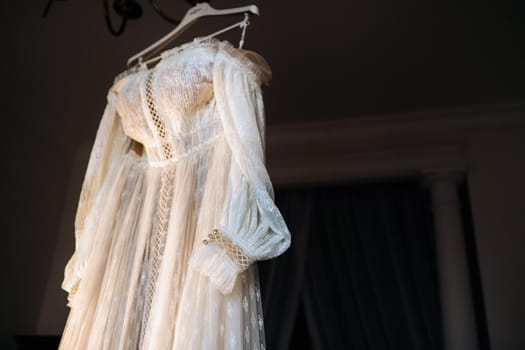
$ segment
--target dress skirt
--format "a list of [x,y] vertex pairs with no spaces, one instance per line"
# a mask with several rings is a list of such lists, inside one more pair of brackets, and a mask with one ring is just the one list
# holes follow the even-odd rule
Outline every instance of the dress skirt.
[[188,350],[265,349],[264,332],[260,290],[256,262],[240,274],[231,293],[223,294],[214,287],[206,276],[191,268],[191,258],[197,246],[202,245],[202,232],[210,232],[213,228],[210,218],[216,216],[224,190],[220,183],[213,184],[209,179],[222,178],[216,174],[224,170],[221,157],[213,157],[214,152],[224,153],[225,142],[217,142],[214,146],[173,163],[161,166],[150,166],[145,155],[139,155],[130,149],[108,179],[95,201],[96,210],[87,218],[84,235],[91,235],[92,245],[84,270],[84,275],[70,303],[71,308],[59,349],[142,349],[161,350],[165,349]]

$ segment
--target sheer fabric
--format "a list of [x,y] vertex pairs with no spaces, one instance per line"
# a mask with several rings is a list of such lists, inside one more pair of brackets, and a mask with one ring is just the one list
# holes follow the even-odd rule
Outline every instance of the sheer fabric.
[[[194,41],[163,52],[161,61],[153,68],[144,67],[118,76],[108,94],[107,104],[93,146],[81,192],[75,223],[76,248],[66,267],[62,286],[68,293],[70,311],[61,342],[60,349],[265,349],[265,343],[260,291],[256,262],[280,256],[290,246],[290,234],[281,214],[274,203],[274,193],[264,162],[264,110],[261,88],[271,77],[271,71],[261,56],[234,48],[229,42],[212,38],[205,41]],[[137,154],[132,147],[132,140],[142,143],[145,153]],[[219,234],[221,239],[208,240],[211,233]]]

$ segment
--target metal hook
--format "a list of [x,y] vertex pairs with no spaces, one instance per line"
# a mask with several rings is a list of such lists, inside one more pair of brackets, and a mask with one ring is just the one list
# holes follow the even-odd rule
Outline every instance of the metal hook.
[[244,44],[246,31],[247,26],[250,24],[249,17],[249,13],[247,12],[246,11],[244,20],[240,25],[240,26],[242,29],[241,39],[240,40],[239,47],[241,50]]

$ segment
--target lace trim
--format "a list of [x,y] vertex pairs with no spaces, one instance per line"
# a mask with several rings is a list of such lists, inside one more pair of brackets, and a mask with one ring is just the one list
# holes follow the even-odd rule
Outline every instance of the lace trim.
[[208,235],[208,239],[203,240],[203,244],[207,245],[211,242],[214,242],[220,246],[228,256],[244,270],[246,270],[253,262],[249,257],[244,254],[241,248],[234,243],[228,238],[216,229],[215,229]]
[[[142,321],[142,328],[140,336],[140,344],[142,344],[148,325],[152,302],[155,294],[157,281],[165,244],[168,224],[170,204],[171,203],[176,167],[169,167],[162,170],[161,183],[157,213],[151,238],[151,244],[149,252],[149,264],[148,279],[146,287],[144,310]],[[153,97],[152,85],[153,75],[155,71],[151,71],[146,82],[146,102],[156,130],[161,141],[163,159],[167,160],[173,157],[173,146],[169,141],[169,137],[168,132],[163,120],[160,115]]]
[[[212,137],[198,145],[194,147],[190,150],[184,153],[178,155],[169,160],[162,161],[148,161],[148,167],[164,167],[169,165],[174,164],[184,159],[187,159],[199,155],[199,154],[208,150],[214,145],[216,140],[223,136],[221,133]],[[153,153],[153,151],[149,151],[149,153]]]
[[173,146],[170,141],[166,126],[158,111],[158,109],[153,97],[153,90],[152,86],[155,69],[149,73],[146,83],[146,100],[148,109],[152,118],[153,124],[156,130],[157,134],[161,140],[162,154],[165,160],[173,158]]
[[175,175],[175,167],[170,167],[164,169],[161,175],[161,184],[158,208],[157,216],[154,226],[152,237],[150,238],[151,246],[149,252],[149,267],[144,306],[144,310],[142,322],[141,341],[142,342],[147,328],[153,299],[155,294],[157,281],[164,249],[167,231],[170,205],[172,197],[173,187]]
[[[229,57],[234,59],[242,66],[244,66],[253,72],[263,83],[268,84],[271,78],[271,70],[268,64],[261,55],[255,52],[239,49],[227,40],[222,40],[212,37],[204,39],[201,37],[196,37],[191,41],[164,51],[160,54],[161,60],[156,64],[158,65],[164,58],[176,55],[188,49],[193,48],[220,47]],[[114,80],[114,85],[124,78],[141,71],[149,71],[154,69],[154,67],[150,68],[143,64],[133,67],[122,72],[117,75]],[[249,58],[247,56],[243,51],[248,52],[252,55],[257,57],[260,64],[258,64]]]
[[147,71],[148,69],[149,68],[145,65],[139,65],[126,70],[118,74],[114,79],[114,85],[115,85],[119,82],[126,77],[134,74],[141,71]]

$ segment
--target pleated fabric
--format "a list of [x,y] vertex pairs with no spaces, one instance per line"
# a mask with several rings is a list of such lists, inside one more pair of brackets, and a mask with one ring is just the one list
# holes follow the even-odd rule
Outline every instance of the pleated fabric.
[[[227,42],[211,39],[204,42],[195,41],[163,53],[162,61],[153,69],[145,68],[117,78],[108,95],[108,102],[94,143],[81,192],[75,225],[76,244],[75,251],[66,268],[62,287],[69,292],[70,311],[59,349],[200,349],[204,350],[265,349],[264,326],[256,261],[281,255],[290,246],[290,234],[279,211],[273,201],[273,189],[264,164],[264,114],[260,87],[265,78],[263,68]],[[250,263],[248,267],[240,265],[225,247],[215,242],[203,243],[213,229],[220,229],[221,234],[233,243]],[[138,155],[131,146],[133,141],[142,143],[145,151]]]

